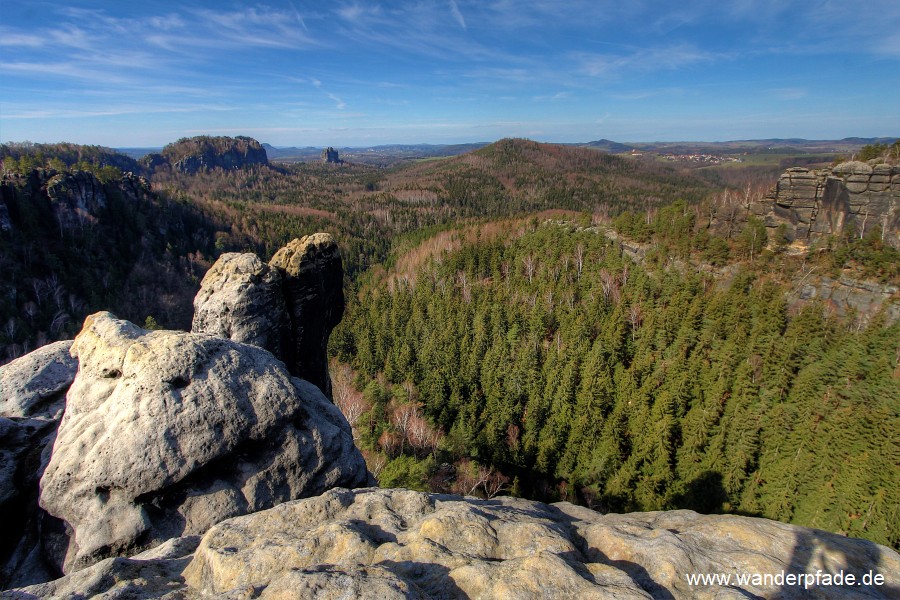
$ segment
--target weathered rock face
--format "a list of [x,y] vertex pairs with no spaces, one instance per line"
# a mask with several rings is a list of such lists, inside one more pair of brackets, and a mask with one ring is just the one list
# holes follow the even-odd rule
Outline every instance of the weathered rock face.
[[45,346],[0,368],[0,519],[5,525],[4,535],[0,537],[0,587],[25,585],[59,575],[42,557],[41,531],[58,525],[37,505],[38,483],[49,459],[49,453],[64,406],[66,392],[75,377],[78,364],[69,354],[72,341],[63,341]]
[[286,357],[292,373],[315,384],[330,398],[331,386],[327,362],[327,346],[331,331],[341,320],[345,305],[343,293],[343,271],[339,248],[330,234],[317,233],[299,239],[295,239],[275,254],[269,264],[283,274],[285,301],[291,326],[290,345]]
[[831,169],[815,170],[799,167],[788,169],[780,178],[774,190],[762,200],[751,205],[750,212],[764,219],[767,226],[774,229],[783,224],[787,226],[786,234],[790,240],[807,244],[822,236],[843,234],[851,227],[853,232],[871,231],[874,226],[880,226],[885,233],[885,242],[900,248],[900,167],[883,164],[872,165],[862,162],[854,161],[840,164]]
[[[487,598],[893,598],[900,592],[900,554],[874,543],[761,519],[722,515],[705,516],[689,511],[605,515],[566,503],[552,505],[510,498],[483,500],[396,490],[361,489],[354,491],[335,489],[318,497],[287,503],[266,511],[224,521],[208,531],[191,555],[194,539],[178,540],[137,558],[110,560],[52,583],[10,592],[8,598],[63,597],[92,594],[104,597],[191,598]],[[882,585],[827,585],[820,575],[842,572],[859,578],[870,572],[884,576]],[[687,581],[688,574],[722,574],[732,578],[729,586]],[[779,574],[817,575],[821,577],[796,585],[774,579]],[[737,577],[757,574],[760,580],[737,581]]]
[[60,341],[42,347],[6,365],[0,367],[0,415],[9,418],[43,418],[49,420],[59,420],[65,403],[65,394],[74,379],[77,369],[77,361],[69,354],[73,341]]
[[324,163],[338,164],[343,162],[339,157],[339,152],[332,147],[328,147],[322,151],[321,158]]
[[268,161],[265,149],[257,140],[245,136],[229,137],[198,136],[198,137],[182,139],[165,147],[160,154],[152,154],[142,159],[143,164],[150,170],[169,164],[174,170],[188,174],[192,174],[205,170],[219,169],[228,170],[240,169],[256,165],[267,165]]
[[206,274],[194,302],[193,332],[211,334],[267,349],[280,359],[285,361],[289,340],[290,324],[284,301],[282,276],[279,270],[270,267],[253,254],[226,253],[222,255]]
[[341,320],[344,308],[342,263],[338,246],[330,234],[319,233],[294,240],[275,254],[268,266],[252,254],[224,254],[213,266],[204,278],[194,302],[195,310],[192,331],[196,333],[208,333],[265,348],[285,363],[291,373],[316,385],[330,398],[331,384],[327,366],[327,346],[331,331]]
[[88,214],[94,214],[100,209],[106,207],[107,199],[101,183],[92,173],[84,171],[75,171],[67,173],[60,173],[52,176],[45,184],[47,196],[62,209],[66,209],[74,213],[81,211]]
[[888,323],[900,319],[900,288],[896,285],[854,279],[849,277],[832,278],[824,276],[814,276],[807,279],[803,285],[795,289],[790,297],[790,301],[802,301],[819,300],[825,302],[838,316],[847,316],[852,311],[861,317],[863,322],[884,308]]
[[295,378],[267,351],[210,335],[165,331],[147,332],[106,312],[89,316],[71,351],[79,362],[79,371],[68,393],[66,409],[40,487],[40,504],[47,512],[65,521],[73,532],[63,563],[66,573],[107,558],[154,545],[174,537],[201,533],[221,519],[267,508],[286,500],[318,494],[334,486],[364,486],[371,480],[361,456],[353,444],[349,426],[336,407],[311,384]]
[[59,172],[53,169],[33,169],[28,175],[5,174],[0,182],[0,232],[14,229],[16,220],[22,218],[23,206],[26,212],[44,212],[52,214],[55,222],[46,226],[67,230],[94,220],[108,206],[108,195],[112,190],[122,195],[127,201],[136,202],[150,195],[150,185],[144,177],[127,172],[120,179],[103,184],[93,173],[86,171]]

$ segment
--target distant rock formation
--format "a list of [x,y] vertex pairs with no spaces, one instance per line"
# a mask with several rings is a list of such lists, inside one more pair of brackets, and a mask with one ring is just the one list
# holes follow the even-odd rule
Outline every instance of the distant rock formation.
[[54,227],[58,227],[60,231],[69,230],[97,217],[108,205],[107,191],[112,188],[128,201],[135,203],[151,194],[150,185],[146,178],[129,172],[124,174],[117,180],[103,184],[92,172],[79,170],[62,172],[51,169],[32,169],[27,175],[5,174],[0,182],[0,231],[11,231],[14,227],[12,213],[20,213],[24,207],[48,208],[55,218]]
[[[567,503],[549,504],[512,498],[482,500],[393,489],[334,489],[318,497],[286,503],[269,510],[224,521],[208,531],[197,546],[197,537],[181,538],[129,559],[110,559],[56,581],[6,593],[11,600],[41,597],[234,598],[286,599],[291,598],[557,598],[680,599],[709,598],[896,598],[900,592],[900,554],[875,543],[762,519],[681,511],[605,515]],[[729,584],[688,582],[688,576],[730,576]],[[856,583],[839,585],[822,577],[852,574]]]
[[763,199],[750,205],[750,212],[763,219],[772,232],[780,226],[789,240],[805,246],[824,236],[839,235],[851,231],[856,235],[871,231],[873,227],[880,226],[884,232],[885,242],[900,249],[900,166],[853,161],[840,164],[830,169],[812,170],[802,167],[791,168],[781,175],[775,188]]
[[341,320],[344,309],[342,261],[337,244],[329,234],[318,233],[292,241],[276,253],[268,265],[252,254],[226,254],[220,257],[204,278],[194,302],[195,310],[192,331],[212,334],[265,348],[286,363],[291,374],[309,381],[320,388],[330,399],[331,385],[327,363],[327,346],[331,331]]
[[265,150],[257,140],[245,136],[225,137],[198,136],[193,138],[184,138],[166,146],[160,154],[149,154],[142,159],[142,164],[152,170],[168,164],[173,170],[188,174],[194,174],[200,171],[217,169],[228,170],[242,169],[255,165],[268,165],[268,159]]
[[332,147],[328,147],[322,151],[321,158],[323,163],[339,164],[343,164],[343,160],[339,159],[339,152]]

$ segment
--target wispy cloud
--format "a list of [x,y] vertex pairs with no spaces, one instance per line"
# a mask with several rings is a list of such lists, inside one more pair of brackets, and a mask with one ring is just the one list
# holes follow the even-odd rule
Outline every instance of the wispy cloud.
[[582,72],[593,77],[618,75],[624,72],[668,70],[677,69],[702,63],[710,63],[727,57],[723,54],[702,50],[690,44],[679,44],[664,47],[646,48],[639,48],[625,54],[593,54],[585,53],[575,54]]
[[7,119],[21,120],[26,119],[54,119],[77,118],[89,118],[131,115],[164,114],[205,112],[226,112],[235,110],[234,107],[221,105],[205,104],[170,106],[164,106],[149,104],[135,104],[137,105],[110,106],[91,109],[77,109],[60,107],[56,108],[28,109],[18,109],[14,107],[5,111],[3,117]]
[[664,96],[671,97],[682,96],[686,93],[683,87],[670,87],[669,88],[651,89],[645,89],[621,92],[612,92],[605,94],[609,97],[618,100],[633,101],[649,99]]
[[467,27],[465,19],[461,12],[457,3],[455,0],[451,0],[449,1],[451,13],[453,17],[460,26],[464,31]]
[[335,107],[339,110],[344,110],[346,107],[346,103],[340,98],[334,94],[328,93],[328,97],[335,102]]

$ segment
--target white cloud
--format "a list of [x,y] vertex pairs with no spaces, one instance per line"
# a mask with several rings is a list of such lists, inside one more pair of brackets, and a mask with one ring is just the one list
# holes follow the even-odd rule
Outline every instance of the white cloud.
[[328,97],[335,102],[335,105],[338,110],[344,110],[346,107],[346,103],[340,98],[334,94],[328,93]]
[[454,18],[457,22],[463,29],[467,29],[466,22],[462,14],[456,1],[454,0],[450,0],[450,5],[451,13]]

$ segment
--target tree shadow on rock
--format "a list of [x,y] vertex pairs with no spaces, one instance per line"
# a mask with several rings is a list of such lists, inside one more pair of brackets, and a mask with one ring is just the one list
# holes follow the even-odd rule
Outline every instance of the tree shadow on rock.
[[797,527],[791,558],[784,572],[797,576],[794,585],[783,584],[774,598],[812,597],[819,598],[874,598],[895,599],[900,598],[900,557],[888,553],[885,548],[871,541],[845,536],[820,530]]
[[426,563],[411,561],[398,561],[387,560],[378,562],[378,566],[383,567],[405,580],[414,584],[431,598],[453,600],[465,600],[469,598],[449,575],[450,569],[442,565],[431,563]]
[[[681,509],[690,509],[702,514],[719,514],[732,511],[726,511],[726,504],[731,501],[724,487],[722,474],[714,471],[706,471],[687,484],[683,492],[673,497],[672,502],[673,507]],[[756,515],[744,515],[748,516],[758,516]]]

